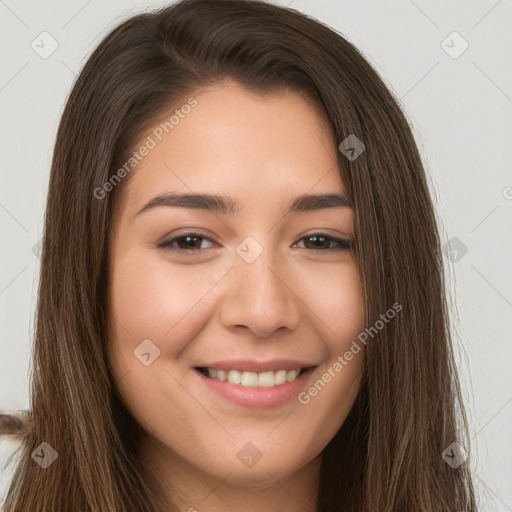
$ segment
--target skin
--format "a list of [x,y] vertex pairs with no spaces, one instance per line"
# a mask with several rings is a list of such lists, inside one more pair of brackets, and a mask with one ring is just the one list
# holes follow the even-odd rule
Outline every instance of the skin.
[[[306,236],[318,230],[332,237],[351,240],[354,235],[354,210],[346,206],[284,215],[292,199],[301,194],[346,193],[338,168],[337,144],[324,113],[309,98],[284,90],[257,97],[232,80],[225,80],[192,95],[199,103],[136,167],[115,203],[110,249],[109,326],[109,356],[114,376],[126,407],[147,432],[140,454],[156,470],[179,510],[237,511],[315,511],[322,451],[342,425],[357,397],[364,363],[363,349],[306,406],[293,399],[280,407],[258,411],[235,404],[214,393],[200,380],[194,367],[205,361],[240,358],[267,360],[280,357],[297,358],[317,365],[306,387],[318,380],[363,330],[363,303],[356,261],[352,251],[321,248],[337,247],[335,240],[314,245]],[[163,205],[136,215],[153,197],[170,191],[228,195],[241,203],[240,213],[234,215]],[[158,247],[158,243],[191,231],[205,234],[186,255]],[[250,234],[264,250],[251,264],[237,254],[236,247]],[[133,353],[144,339],[151,339],[161,354],[147,367]],[[251,468],[242,464],[236,454],[250,441],[262,455]],[[171,245],[188,250],[182,238]],[[150,132],[141,135],[141,145]]]

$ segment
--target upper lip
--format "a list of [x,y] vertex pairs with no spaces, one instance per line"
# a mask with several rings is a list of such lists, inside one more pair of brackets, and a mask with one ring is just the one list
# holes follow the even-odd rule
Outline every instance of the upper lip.
[[234,370],[258,372],[270,371],[289,370],[299,369],[312,367],[317,365],[307,362],[290,359],[253,360],[245,359],[234,359],[230,360],[222,360],[198,365],[197,368],[208,368],[227,371],[230,370]]

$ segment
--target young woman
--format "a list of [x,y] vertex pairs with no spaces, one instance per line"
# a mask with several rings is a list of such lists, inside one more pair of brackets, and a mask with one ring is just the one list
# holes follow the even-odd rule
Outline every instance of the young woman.
[[5,506],[6,512],[37,511],[308,511],[313,512],[476,511],[466,440],[467,425],[451,346],[439,236],[424,169],[408,123],[389,90],[357,49],[332,29],[294,10],[250,0],[184,0],[161,10],[132,17],[109,34],[87,62],[69,97],[57,135],[48,194],[37,313],[31,405],[17,465]]

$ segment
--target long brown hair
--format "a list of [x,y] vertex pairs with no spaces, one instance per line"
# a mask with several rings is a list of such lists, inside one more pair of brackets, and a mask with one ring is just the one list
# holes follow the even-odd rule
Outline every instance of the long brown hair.
[[[160,10],[134,16],[115,28],[93,53],[75,83],[62,116],[55,144],[46,209],[33,358],[30,416],[6,503],[6,512],[69,511],[155,512],[164,509],[143,471],[137,450],[141,430],[120,401],[107,357],[108,279],[108,246],[113,203],[120,186],[100,198],[93,192],[103,187],[128,158],[139,135],[162,114],[180,106],[185,97],[228,76],[252,91],[261,94],[283,88],[309,95],[323,108],[339,144],[352,134],[364,143],[364,151],[355,159],[339,153],[340,172],[355,210],[355,247],[365,306],[365,325],[370,326],[395,302],[403,309],[367,346],[366,361],[360,392],[345,423],[323,452],[318,512],[477,511],[468,458],[455,468],[441,454],[455,441],[469,453],[468,432],[450,334],[441,249],[436,218],[421,158],[406,118],[380,77],[358,50],[339,33],[300,12],[257,0],[184,0]],[[58,452],[58,460],[44,470],[30,456],[45,441]]]

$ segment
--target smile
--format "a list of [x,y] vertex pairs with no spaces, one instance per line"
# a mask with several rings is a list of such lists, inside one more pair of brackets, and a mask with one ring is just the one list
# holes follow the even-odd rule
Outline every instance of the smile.
[[[282,406],[297,399],[298,394],[306,387],[314,372],[315,366],[306,366],[299,363],[276,361],[269,363],[246,362],[238,364],[234,361],[215,364],[216,368],[209,366],[194,367],[195,372],[208,394],[212,393],[212,400],[226,401],[234,405],[256,409],[267,409]],[[281,368],[285,365],[289,368]]]
[[254,388],[254,387],[267,388],[282,385],[288,382],[291,382],[298,378],[307,368],[288,370],[284,369],[276,371],[267,371],[259,372],[232,370],[225,371],[225,370],[209,368],[198,368],[198,370],[206,376],[212,379],[237,385]]

